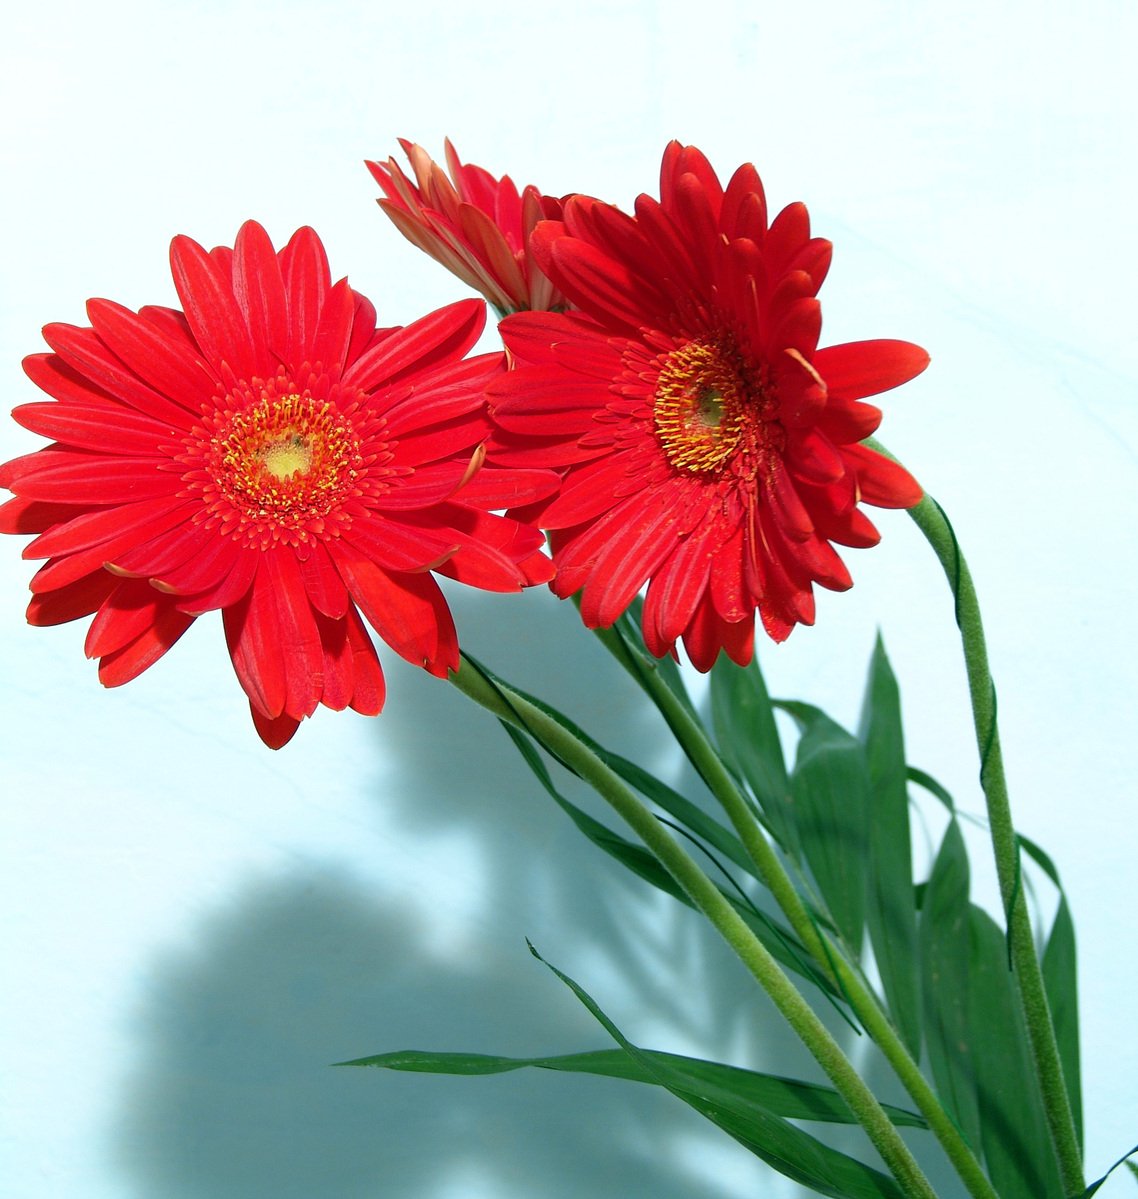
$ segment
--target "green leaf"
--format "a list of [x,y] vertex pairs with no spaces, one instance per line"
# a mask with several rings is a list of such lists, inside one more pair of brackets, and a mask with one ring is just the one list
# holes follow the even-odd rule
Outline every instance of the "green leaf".
[[[902,1199],[902,1191],[892,1179],[856,1159],[831,1148],[768,1109],[724,1089],[698,1080],[634,1046],[577,983],[548,963],[544,963],[571,990],[628,1055],[656,1081],[787,1177],[835,1199]],[[532,945],[534,956],[544,962]]]
[[1124,1163],[1137,1180],[1138,1178],[1138,1166],[1128,1159],[1138,1152],[1138,1145],[1135,1145],[1130,1151],[1112,1165],[1103,1176],[1091,1184],[1076,1199],[1090,1199],[1101,1187],[1107,1180],[1114,1170]]
[[[694,906],[689,896],[647,849],[626,839],[561,795],[529,736],[503,721],[503,726],[525,761],[544,788],[587,838],[639,877],[690,907]],[[769,917],[743,896],[737,895],[720,885],[719,889],[771,954],[783,965],[815,984],[833,1000],[840,994],[818,970],[801,944],[790,929]]]
[[1083,1143],[1083,1125],[1077,991],[1077,963],[1074,925],[1066,895],[1056,866],[1048,854],[1036,843],[1022,834],[1016,834],[1017,843],[1046,873],[1059,892],[1059,903],[1041,959],[1042,977],[1055,1031],[1064,1078],[1080,1148]]
[[868,810],[869,843],[867,924],[888,1007],[900,1034],[915,1058],[921,1055],[921,1010],[920,981],[917,969],[917,932],[905,756],[898,687],[879,635],[873,652],[861,718],[861,735],[865,745],[871,789]]
[[[511,695],[517,696],[532,704],[552,719],[600,759],[620,777],[681,822],[693,833],[757,878],[756,869],[738,837],[692,802],[633,762],[607,750],[563,713],[543,700],[501,679],[467,653],[466,658],[492,683],[508,703]],[[543,746],[556,760],[560,760],[547,746]],[[570,772],[576,774],[566,763],[561,762]]]
[[[491,1055],[405,1050],[348,1061],[336,1065],[376,1067],[402,1071],[464,1075],[485,1075],[503,1073],[528,1067],[609,1077],[660,1086],[659,1077],[644,1064],[645,1060],[686,1080],[686,1086],[694,1092],[713,1092],[728,1096],[735,1102],[789,1119],[845,1124],[855,1123],[847,1104],[833,1088],[705,1060],[639,1048],[637,1058],[622,1048],[548,1057],[515,1058]],[[896,1126],[926,1128],[927,1124],[919,1114],[885,1104],[884,1109]]]
[[865,923],[865,862],[867,842],[866,826],[869,784],[864,752],[858,741],[824,714],[814,709],[798,743],[791,785],[799,839],[805,857],[836,926],[855,956],[860,953]]
[[[658,676],[691,716],[698,721],[698,714],[688,694],[676,661],[671,657],[657,659],[646,650],[641,630],[643,602],[638,596],[610,628],[597,628],[592,631],[637,683],[656,701],[646,680],[653,675]],[[575,604],[580,607],[580,592],[572,598]]]
[[757,870],[738,837],[691,801],[636,764],[598,746],[598,756],[624,780],[683,824],[695,835],[726,856],[737,866],[757,878]]
[[915,767],[907,766],[906,773],[908,780],[918,785],[935,797],[945,806],[949,813],[955,816],[956,810],[952,796],[944,786],[926,772]]
[[800,851],[790,804],[790,785],[783,751],[774,716],[774,712],[756,656],[748,668],[741,668],[722,654],[709,674],[712,723],[721,756],[736,775],[746,781],[758,802],[774,837],[789,852],[798,856]]
[[986,912],[974,905],[970,906],[969,1019],[981,1123],[983,1150],[991,1180],[1002,1199],[1062,1199],[1063,1190],[1033,1067],[1022,1010],[1008,969],[1004,933]]
[[512,726],[502,722],[504,728],[530,768],[549,794],[588,839],[641,878],[690,906],[690,901],[684,891],[650,852],[621,836],[566,799],[558,792],[544,763],[528,737]]
[[626,649],[637,657],[637,671],[653,670],[658,673],[672,692],[688,710],[691,715],[696,716],[696,711],[689,696],[676,661],[670,656],[658,660],[646,650],[643,642],[642,629],[643,599],[638,596],[614,626]]
[[969,866],[964,841],[955,818],[947,828],[928,883],[921,912],[919,934],[925,1019],[924,1024],[930,1065],[938,1094],[960,1131],[976,1153],[981,1149],[980,1120],[969,1018]]

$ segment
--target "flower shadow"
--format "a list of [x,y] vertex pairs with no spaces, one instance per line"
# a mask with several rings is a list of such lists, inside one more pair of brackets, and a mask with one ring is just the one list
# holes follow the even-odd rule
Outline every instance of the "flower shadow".
[[[379,903],[359,881],[342,872],[313,871],[287,880],[253,880],[229,905],[198,922],[192,948],[169,952],[153,966],[134,1034],[140,1057],[124,1092],[116,1146],[120,1168],[140,1192],[175,1199],[355,1199],[362,1196],[547,1195],[650,1193],[668,1199],[689,1195],[699,1179],[668,1147],[675,1137],[704,1136],[700,1123],[665,1094],[612,1080],[524,1071],[497,1078],[453,1079],[331,1067],[331,1063],[372,1051],[419,1046],[450,1048],[565,1049],[603,1044],[597,1035],[567,1035],[562,991],[523,951],[509,971],[454,967],[419,950],[420,919],[414,911]],[[546,1002],[534,1002],[523,994],[535,980]],[[707,1194],[742,1194],[711,1186]]]
[[[688,910],[633,878],[586,841],[541,790],[494,721],[450,687],[393,663],[389,707],[373,727],[379,753],[358,765],[374,818],[352,858],[299,857],[288,867],[240,879],[229,899],[193,922],[188,939],[149,964],[130,1034],[139,1052],[124,1086],[115,1141],[119,1166],[139,1193],[173,1199],[344,1199],[387,1194],[418,1197],[630,1195],[739,1199],[761,1188],[775,1199],[803,1194],[672,1097],[654,1088],[613,1080],[526,1070],[499,1077],[463,1079],[329,1067],[335,1062],[392,1050],[420,1048],[527,1056],[606,1048],[612,1042],[565,988],[525,951],[525,937],[588,990],[631,1039],[641,1044],[806,1078],[818,1072],[735,960]],[[661,726],[599,645],[582,635],[572,608],[540,593],[517,597],[509,624],[486,597],[465,595],[454,605],[466,646],[512,681],[543,695],[619,750],[686,790],[693,780],[660,748],[669,745]],[[615,826],[616,821],[559,771],[563,792]]]

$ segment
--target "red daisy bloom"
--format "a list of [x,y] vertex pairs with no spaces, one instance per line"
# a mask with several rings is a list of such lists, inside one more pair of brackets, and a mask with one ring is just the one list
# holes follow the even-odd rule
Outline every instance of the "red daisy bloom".
[[566,307],[566,301],[527,252],[530,234],[538,221],[561,217],[561,203],[528,185],[520,194],[508,176],[496,179],[481,167],[461,163],[449,139],[445,144],[450,176],[419,145],[400,139],[416,180],[412,182],[393,159],[366,164],[387,197],[377,202],[405,237],[487,298],[501,314],[525,309],[546,310]]
[[489,426],[483,395],[486,383],[504,369],[501,353],[462,360],[482,331],[486,307],[476,299],[454,304],[401,329],[376,329],[375,309],[344,280],[332,284],[323,247],[313,231],[302,228],[278,254],[261,226],[249,222],[233,247],[207,251],[187,237],[175,237],[170,251],[174,282],[185,312],[148,306],[136,314],[105,299],[88,303],[90,328],[51,324],[43,332],[54,353],[28,357],[25,370],[55,400],[22,405],[13,414],[23,426],[57,443],[0,467],[0,483],[17,495],[0,509],[0,531],[38,534],[23,556],[49,559],[33,578],[29,622],[47,626],[94,614],[85,645],[108,687],[129,681],[163,656],[201,613],[220,608],[229,650],[260,736],[272,747],[283,745],[318,704],[376,715],[383,705],[385,683],[361,615],[402,656],[440,677],[458,666],[458,645],[450,613],[431,569],[487,590],[513,590],[550,579],[538,532],[490,512],[549,492],[548,472],[479,470]]
[[924,370],[929,358],[919,347],[899,341],[869,341],[818,349],[821,310],[816,295],[830,264],[831,243],[811,236],[805,206],[791,204],[768,225],[763,189],[753,165],[741,166],[724,189],[701,152],[672,142],[662,158],[660,202],[642,194],[632,216],[585,196],[567,199],[561,220],[538,224],[530,244],[539,265],[579,312],[517,314],[499,327],[516,368],[490,385],[491,411],[498,429],[490,459],[514,465],[553,467],[563,473],[561,493],[526,514],[552,533],[558,596],[582,591],[581,614],[589,627],[610,626],[648,582],[643,615],[644,642],[657,657],[673,651],[679,638],[700,670],[709,670],[721,648],[742,665],[752,657],[755,611],[775,641],[814,619],[813,583],[842,591],[852,580],[830,542],[864,548],[879,536],[857,504],[904,508],[919,502],[922,490],[904,469],[860,444],[877,428],[882,413],[862,399],[899,385]]

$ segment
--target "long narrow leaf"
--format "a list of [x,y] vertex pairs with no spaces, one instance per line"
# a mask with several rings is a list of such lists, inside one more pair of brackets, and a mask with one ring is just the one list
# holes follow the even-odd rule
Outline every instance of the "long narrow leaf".
[[920,983],[917,967],[917,930],[905,758],[898,686],[879,636],[872,657],[862,714],[861,735],[865,745],[871,789],[868,810],[869,843],[867,924],[889,1011],[912,1054],[919,1058],[921,1046],[921,1010]]
[[1090,1199],[1101,1187],[1115,1170],[1124,1163],[1134,1176],[1138,1180],[1138,1166],[1128,1159],[1138,1152],[1138,1145],[1135,1145],[1130,1151],[1112,1165],[1105,1174],[1086,1188],[1077,1199]]
[[1066,896],[1061,896],[1059,904],[1042,957],[1041,967],[1045,991],[1052,1016],[1064,1079],[1080,1149],[1083,1149],[1083,1119],[1081,1095],[1081,1074],[1077,982],[1077,959],[1074,926]]
[[[690,907],[694,906],[689,896],[647,849],[628,840],[588,814],[563,796],[557,789],[540,755],[527,735],[503,722],[504,727],[525,761],[548,794],[574,822],[578,829],[591,841],[639,877]],[[768,916],[753,905],[720,886],[720,891],[771,954],[779,963],[815,984],[835,1003],[840,994],[817,969],[792,931]],[[838,1007],[839,1015],[848,1020],[843,1008]]]
[[806,859],[837,928],[855,955],[860,953],[863,937],[866,902],[865,866],[867,843],[867,807],[869,800],[869,781],[864,752],[856,739],[820,711],[810,719],[798,743],[794,769],[790,781],[800,842]]
[[[658,1058],[651,1057],[632,1044],[592,999],[576,982],[548,963],[544,963],[568,987],[629,1056],[659,1083],[778,1171],[832,1199],[901,1199],[902,1191],[890,1178],[856,1159],[827,1146],[778,1115],[754,1103],[747,1103],[731,1092],[697,1081]],[[534,956],[542,959],[531,946]]]
[[1065,1199],[1029,1049],[1023,1015],[1007,965],[1004,933],[986,912],[972,904],[970,909],[969,1018],[981,1122],[983,1150],[993,1184],[1002,1199]]
[[755,875],[755,867],[739,839],[729,830],[689,800],[636,764],[606,749],[565,714],[543,700],[501,679],[467,653],[467,658],[498,690],[507,701],[511,695],[519,697],[538,708],[584,745],[624,780],[684,824],[697,836],[731,859],[735,864]]
[[1022,848],[1049,876],[1059,892],[1059,904],[1042,955],[1041,964],[1044,986],[1052,1016],[1064,1077],[1080,1147],[1083,1143],[1083,1125],[1077,989],[1077,959],[1074,927],[1069,905],[1054,862],[1035,842],[1020,834],[1017,839]]
[[725,855],[737,866],[757,878],[757,870],[738,837],[691,801],[636,764],[618,755],[598,747],[599,757],[624,780],[683,824],[694,834]]
[[503,722],[503,726],[526,762],[548,793],[587,838],[639,877],[690,906],[690,900],[682,889],[651,853],[616,833],[562,796],[557,790],[544,764],[529,738],[518,730]]
[[[498,1074],[529,1067],[565,1072],[590,1074],[660,1086],[659,1076],[643,1064],[646,1060],[685,1079],[691,1091],[714,1091],[731,1096],[735,1102],[786,1118],[827,1123],[851,1124],[855,1121],[846,1103],[833,1088],[700,1059],[639,1048],[637,1057],[621,1048],[558,1056],[518,1058],[489,1055],[406,1050],[376,1055],[341,1063],[336,1065],[383,1068],[392,1070],[468,1076]],[[895,1126],[924,1128],[928,1126],[921,1115],[886,1104],[884,1109]]]
[[799,857],[800,849],[792,814],[790,784],[782,746],[774,716],[774,710],[756,657],[749,668],[740,668],[722,654],[709,675],[712,722],[721,755],[737,776],[745,780],[759,804],[775,838],[788,853]]
[[657,659],[644,648],[641,627],[643,600],[639,596],[613,626],[628,652],[636,655],[638,671],[655,670],[673,693],[694,717],[696,713],[676,662],[672,657]]
[[928,773],[913,766],[907,766],[906,773],[908,780],[918,785],[935,797],[944,805],[950,814],[956,815],[956,808],[952,797],[947,789]]
[[969,864],[960,828],[955,819],[948,825],[930,877],[920,917],[920,943],[926,1038],[931,1069],[939,1096],[973,1151],[981,1151],[980,1119],[969,1017]]

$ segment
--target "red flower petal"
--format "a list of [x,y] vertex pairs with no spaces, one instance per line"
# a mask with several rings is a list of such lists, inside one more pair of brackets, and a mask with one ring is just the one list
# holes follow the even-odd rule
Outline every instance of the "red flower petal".
[[47,626],[65,623],[94,613],[104,601],[120,584],[120,580],[101,568],[62,587],[34,596],[29,605],[27,615],[28,623],[34,626]]
[[173,338],[153,323],[110,301],[94,299],[88,302],[87,311],[95,332],[103,343],[135,373],[162,395],[175,397],[191,411],[195,411],[216,391],[216,382],[189,340],[182,333]]
[[337,622],[345,616],[351,604],[346,587],[324,544],[318,541],[311,548],[311,552],[300,561],[301,574],[308,599],[317,613]]
[[385,700],[385,682],[375,650],[359,617],[354,608],[349,608],[346,619],[348,642],[352,652],[353,687],[350,705],[353,710],[363,715],[372,716],[380,714]]
[[220,373],[224,365],[238,378],[251,378],[256,374],[258,362],[248,324],[235,298],[231,276],[196,241],[180,235],[171,243],[170,258],[175,286],[194,336],[215,373]]
[[119,686],[135,678],[161,658],[180,638],[194,619],[179,612],[168,604],[158,608],[151,624],[130,643],[101,659],[98,672],[100,681],[107,687]]
[[843,448],[843,454],[854,466],[858,487],[863,501],[880,507],[893,508],[909,508],[919,503],[923,495],[923,490],[914,478],[899,464],[864,446],[858,445]]
[[13,410],[13,417],[28,430],[70,446],[119,455],[133,454],[143,456],[153,456],[159,444],[170,441],[171,433],[169,426],[129,409],[116,406],[91,404],[83,405],[46,402],[23,404]]
[[920,374],[929,364],[929,356],[922,348],[904,341],[877,340],[843,344],[818,350],[814,356],[814,366],[826,382],[830,395],[845,400],[856,400],[883,392],[899,386]]
[[277,604],[269,577],[267,559],[259,568],[251,586],[242,600],[223,609],[223,621],[228,649],[240,683],[251,703],[263,715],[274,720],[284,712],[288,692],[285,662],[285,644],[282,639]]
[[344,380],[346,385],[366,390],[391,381],[408,372],[428,369],[445,360],[462,356],[475,344],[485,324],[485,306],[478,300],[464,300],[439,310],[404,328],[399,337],[387,339],[359,359],[346,374]]
[[148,386],[121,362],[90,329],[81,329],[61,324],[45,326],[44,337],[65,363],[75,372],[104,392],[171,428],[185,429],[191,420],[191,405],[196,413],[196,403],[183,404],[180,397],[169,397]]
[[449,611],[436,583],[426,574],[398,574],[385,571],[373,561],[332,542],[329,547],[351,594],[364,616],[386,643],[407,660],[441,677],[459,665],[457,639]]
[[322,243],[311,228],[305,227],[295,233],[280,254],[280,269],[285,290],[288,324],[288,341],[285,361],[296,363],[304,361],[310,347],[314,343],[325,296],[331,284],[330,270]]
[[560,203],[528,186],[520,193],[508,176],[498,179],[480,167],[462,163],[449,140],[446,144],[447,174],[419,145],[400,139],[414,175],[413,182],[393,159],[365,164],[386,195],[379,205],[407,239],[440,262],[466,283],[480,292],[501,312],[530,308],[563,308],[565,300],[533,262],[526,245],[538,214],[554,217],[560,215]]
[[233,292],[251,337],[254,352],[258,361],[284,360],[289,348],[286,296],[278,258],[264,229],[256,222],[248,221],[239,230],[234,250]]

